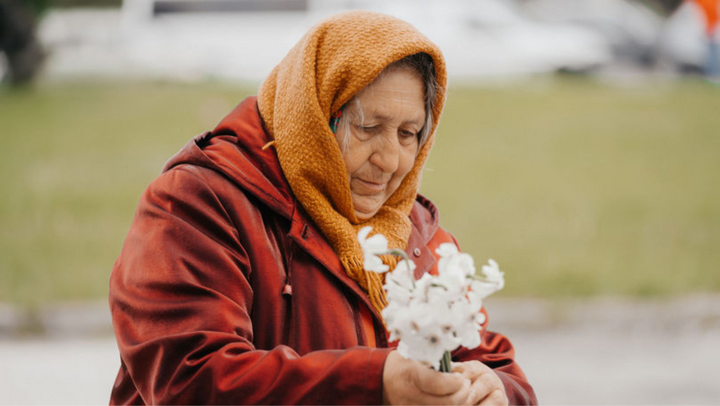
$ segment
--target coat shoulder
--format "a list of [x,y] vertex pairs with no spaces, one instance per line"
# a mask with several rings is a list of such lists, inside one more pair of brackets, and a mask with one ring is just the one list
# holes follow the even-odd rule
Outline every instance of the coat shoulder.
[[418,231],[425,241],[429,241],[435,234],[439,228],[439,212],[436,206],[427,198],[419,194],[418,194],[414,203],[410,216],[411,221],[413,225]]

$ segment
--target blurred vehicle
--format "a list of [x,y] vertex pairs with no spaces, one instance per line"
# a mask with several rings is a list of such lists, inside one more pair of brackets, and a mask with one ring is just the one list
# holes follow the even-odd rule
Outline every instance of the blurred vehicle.
[[[658,49],[658,54],[662,63],[669,65],[685,73],[699,73],[704,70],[709,56],[708,40],[705,27],[705,17],[702,11],[695,2],[685,0],[667,20],[661,32]],[[715,43],[720,42],[720,30],[715,30],[714,37]]]
[[307,0],[124,0],[122,11],[122,43],[127,56],[133,66],[160,76],[164,75],[189,80],[211,77],[245,80],[262,80],[312,24],[308,12]]
[[312,23],[306,11],[296,6],[307,2],[291,0],[124,0],[120,9],[90,8],[55,9],[46,14],[40,27],[39,36],[50,52],[46,72],[53,77],[123,77],[165,79],[185,81],[194,81],[212,78],[255,81],[264,78]]
[[507,0],[451,0],[440,2],[429,0],[397,0],[393,1],[364,1],[360,3],[365,7],[397,16],[411,22],[438,44],[447,58],[449,75],[466,78],[552,72],[559,71],[586,72],[610,62],[612,57],[609,46],[603,38],[590,30],[569,24],[540,22],[524,17],[514,2]]
[[256,81],[263,79],[311,25],[328,15],[348,9],[369,9],[397,16],[413,24],[439,45],[448,60],[448,73],[455,78],[481,78],[561,71],[584,72],[612,61],[611,50],[606,40],[590,30],[568,24],[536,22],[522,16],[512,0],[391,0],[124,0],[121,12],[87,10],[49,14],[43,25],[42,36],[53,50],[52,63],[56,73],[68,73],[129,75],[194,80],[210,77]]
[[532,16],[542,21],[556,23],[569,23],[591,29],[604,37],[611,46],[615,59],[643,65],[647,65],[653,62],[658,38],[663,22],[661,17],[642,3],[637,1],[615,0],[527,0],[524,4],[524,9]]

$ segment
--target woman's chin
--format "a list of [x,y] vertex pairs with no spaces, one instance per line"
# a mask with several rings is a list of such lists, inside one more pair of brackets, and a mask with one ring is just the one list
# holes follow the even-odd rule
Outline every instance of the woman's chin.
[[357,217],[360,222],[367,221],[377,214],[385,202],[382,196],[366,196],[355,194],[353,194],[353,204],[355,216]]
[[360,222],[364,222],[371,219],[379,210],[379,208],[375,208],[377,209],[370,209],[362,210],[364,209],[359,210],[355,209],[355,214],[358,219]]

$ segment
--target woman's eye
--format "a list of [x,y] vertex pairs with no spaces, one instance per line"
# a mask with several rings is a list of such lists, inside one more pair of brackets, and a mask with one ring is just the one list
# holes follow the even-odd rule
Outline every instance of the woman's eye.
[[380,126],[374,125],[365,125],[357,124],[353,126],[357,129],[354,132],[356,138],[362,141],[365,141],[371,139],[381,131]]
[[414,132],[406,130],[401,130],[399,133],[400,138],[403,143],[408,144],[406,143],[411,143],[416,139],[417,139],[418,134]]

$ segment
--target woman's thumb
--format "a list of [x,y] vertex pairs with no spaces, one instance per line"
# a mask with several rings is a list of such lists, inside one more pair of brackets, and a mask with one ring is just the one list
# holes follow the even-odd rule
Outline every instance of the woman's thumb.
[[457,373],[441,373],[420,365],[418,365],[418,370],[416,376],[416,382],[418,389],[428,394],[439,396],[444,396],[452,394],[458,391],[471,382],[468,379]]

